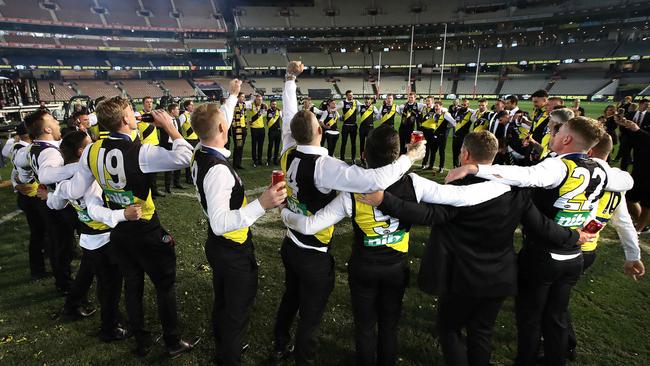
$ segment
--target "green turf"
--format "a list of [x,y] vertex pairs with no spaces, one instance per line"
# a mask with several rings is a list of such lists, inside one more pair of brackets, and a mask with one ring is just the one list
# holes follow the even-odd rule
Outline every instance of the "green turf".
[[[207,365],[213,356],[213,344],[210,332],[210,311],[212,304],[210,273],[198,268],[206,262],[203,247],[208,223],[195,198],[178,195],[172,195],[155,201],[163,224],[176,237],[178,260],[177,294],[182,333],[188,336],[205,333],[205,339],[196,350],[173,361],[166,360],[159,346],[144,361],[132,356],[133,340],[107,345],[90,336],[99,327],[99,316],[77,323],[66,323],[51,317],[62,305],[64,300],[55,294],[52,280],[30,282],[26,250],[27,242],[25,217],[19,215],[0,226],[0,365],[130,365],[153,364],[180,365]],[[650,337],[646,331],[650,326],[650,284],[647,278],[636,283],[622,274],[623,255],[613,230],[609,226],[605,231],[596,262],[574,290],[571,307],[579,344],[578,365],[647,365],[650,358]],[[247,339],[252,348],[244,355],[244,365],[261,365],[271,350],[273,318],[283,290],[283,272],[279,251],[284,232],[276,211],[267,213],[252,229],[260,268],[260,285]],[[419,291],[415,283],[419,261],[428,232],[426,228],[416,227],[411,232],[411,284],[406,294],[399,338],[400,345],[399,356],[401,365],[442,365],[440,350],[435,333],[436,302],[434,298]],[[346,220],[336,228],[332,249],[336,262],[336,285],[323,320],[318,365],[353,365],[354,351],[350,305],[346,268],[352,237],[350,221]],[[506,302],[497,321],[493,343],[493,364],[510,365],[516,351],[513,304],[511,299]],[[245,160],[247,168],[240,173],[248,190],[269,184],[272,167],[250,168],[250,160]],[[145,309],[150,330],[160,333],[152,287],[147,280]],[[3,188],[0,192],[0,217],[16,210],[14,193]],[[589,115],[602,110],[602,106],[584,104]],[[248,140],[244,157],[250,156],[250,145]],[[451,162],[451,147],[447,148],[447,163]],[[641,242],[647,249],[650,243],[646,236]],[[174,193],[193,194],[192,188]],[[2,177],[7,177],[9,169],[0,169]]]

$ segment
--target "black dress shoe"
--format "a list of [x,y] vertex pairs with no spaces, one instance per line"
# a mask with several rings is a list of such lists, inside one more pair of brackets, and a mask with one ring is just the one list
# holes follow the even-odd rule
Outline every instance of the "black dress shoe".
[[57,287],[56,290],[59,295],[64,297],[68,295],[70,291],[70,289],[68,288]]
[[107,332],[103,331],[99,331],[99,339],[104,342],[108,343],[114,341],[118,341],[123,340],[131,336],[130,332],[123,328],[117,325],[117,327]]
[[166,194],[160,191],[156,190],[151,192],[153,198],[161,197],[165,197],[166,195]]
[[271,364],[274,365],[279,365],[282,361],[287,359],[293,354],[294,350],[294,346],[293,345],[289,345],[284,348],[285,349],[280,350],[276,349],[271,356]]
[[180,340],[176,345],[166,347],[167,353],[170,359],[174,359],[191,350],[201,341],[201,337],[197,337],[189,341]]
[[96,308],[85,308],[80,306],[75,308],[63,308],[63,315],[66,319],[71,320],[78,320],[92,316],[96,312]]
[[165,192],[169,194],[171,194],[171,192],[172,194],[171,187],[167,187],[169,188],[165,188]]
[[33,281],[37,281],[48,278],[52,276],[52,274],[48,272],[44,272],[40,273],[37,273],[31,274],[31,280]]
[[567,359],[571,361],[571,362],[575,362],[576,361],[577,355],[576,349],[575,347],[570,349],[567,352]]
[[180,184],[175,184],[173,187],[176,189],[185,189],[186,187]]
[[147,336],[148,337],[142,337],[136,340],[136,347],[135,351],[136,355],[140,357],[144,357],[150,352],[152,347],[153,347],[154,343],[151,337]]

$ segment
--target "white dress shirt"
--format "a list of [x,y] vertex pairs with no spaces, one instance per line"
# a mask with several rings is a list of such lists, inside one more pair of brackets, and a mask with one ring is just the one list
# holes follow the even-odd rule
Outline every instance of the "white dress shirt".
[[15,143],[15,141],[13,138],[9,138],[4,145],[2,149],[2,156],[6,158],[10,158],[11,152],[13,147]]
[[[518,166],[490,165],[478,165],[478,173],[475,175],[480,178],[496,181],[514,186],[523,187],[538,187],[548,189],[556,188],[564,182],[567,174],[567,168],[561,158],[570,154],[563,154],[556,157],[547,158],[535,165],[526,167]],[[599,163],[607,175],[607,184],[603,189],[615,192],[623,192],[632,188],[634,182],[630,174],[617,168],[613,168],[606,164],[603,164],[601,160]]]
[[[465,186],[443,185],[411,173],[412,180],[417,202],[423,202],[448,205],[459,207],[472,206],[495,198],[511,190],[509,186],[495,182],[484,182]],[[342,192],[331,202],[312,216],[307,216],[295,213],[285,207],[280,214],[287,227],[307,235],[313,235],[326,228],[334,225],[346,217],[353,217],[353,201],[349,192]],[[311,249],[322,249],[309,247]]]
[[[173,140],[172,149],[168,150],[159,146],[148,144],[144,144],[140,147],[139,154],[139,165],[143,173],[161,172],[179,170],[189,166],[193,151],[193,148],[183,137]],[[85,192],[95,179],[88,164],[87,157],[92,144],[89,144],[84,150],[80,159],[78,168],[71,179],[60,182],[54,192],[58,199],[77,199],[82,198]]]
[[[241,208],[232,210],[230,208],[230,202],[232,190],[235,184],[235,180],[228,167],[222,164],[218,164],[210,168],[204,177],[203,184],[207,207],[207,214],[212,232],[218,236],[250,226],[266,212],[257,199]],[[230,152],[223,148],[219,148],[204,146],[217,151],[227,158],[230,156]]]
[[[323,124],[327,118],[330,112],[326,111],[320,115],[320,123]],[[337,110],[333,111],[334,115],[333,116],[333,120],[337,123],[339,122],[340,116],[339,112]],[[328,134],[338,135],[339,134],[339,130],[326,130],[325,133]]]
[[[116,210],[112,210],[103,206],[102,194],[102,190],[97,182],[93,182],[84,194],[83,198],[79,200],[82,207],[85,205],[89,216],[92,220],[104,223],[113,229],[119,222],[126,221],[124,214],[124,209]],[[83,248],[89,250],[95,250],[102,247],[110,241],[110,231],[105,233],[95,234],[80,234],[79,245]],[[52,194],[48,194],[47,205],[50,209],[57,210],[63,209],[69,202],[59,198]]]
[[[39,183],[47,185],[57,183],[63,180],[68,179],[77,171],[77,163],[64,165],[64,160],[58,148],[61,141],[45,140],[35,140],[35,142],[45,143],[56,147],[57,149],[51,148],[44,149],[39,155],[37,164],[39,168],[34,172],[38,178]],[[20,150],[16,153],[15,160],[15,164],[20,167],[26,169],[31,168],[29,161],[29,147]]]

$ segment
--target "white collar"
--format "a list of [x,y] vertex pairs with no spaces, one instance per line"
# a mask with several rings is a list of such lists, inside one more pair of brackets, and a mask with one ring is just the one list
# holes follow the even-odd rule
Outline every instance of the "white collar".
[[61,142],[61,140],[57,141],[53,140],[34,140],[34,142],[42,142],[47,144],[52,145],[58,148],[60,146]]
[[218,151],[221,154],[226,158],[229,158],[231,154],[232,153],[228,150],[224,148],[220,148],[202,144],[204,147]]
[[319,155],[322,156],[328,156],[328,151],[326,148],[318,146],[306,145],[298,145],[296,149],[302,153]]

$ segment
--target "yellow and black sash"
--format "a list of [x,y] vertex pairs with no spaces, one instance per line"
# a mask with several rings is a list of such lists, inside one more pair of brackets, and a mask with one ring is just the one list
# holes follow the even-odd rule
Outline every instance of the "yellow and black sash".
[[184,122],[183,122],[181,127],[183,132],[183,137],[188,140],[198,140],[198,135],[194,132],[192,127],[191,124],[191,114],[187,111],[182,114],[185,118]]
[[257,106],[254,104],[252,105],[251,118],[251,128],[264,128],[264,115],[262,106]]
[[346,112],[345,110],[343,117],[343,121],[345,122],[351,118],[356,112],[357,108],[357,101],[355,100],[353,100],[352,104],[349,109],[348,108]]
[[380,125],[383,124],[393,118],[396,112],[396,104],[394,104],[390,107],[392,108],[387,112],[383,114],[379,122]]

